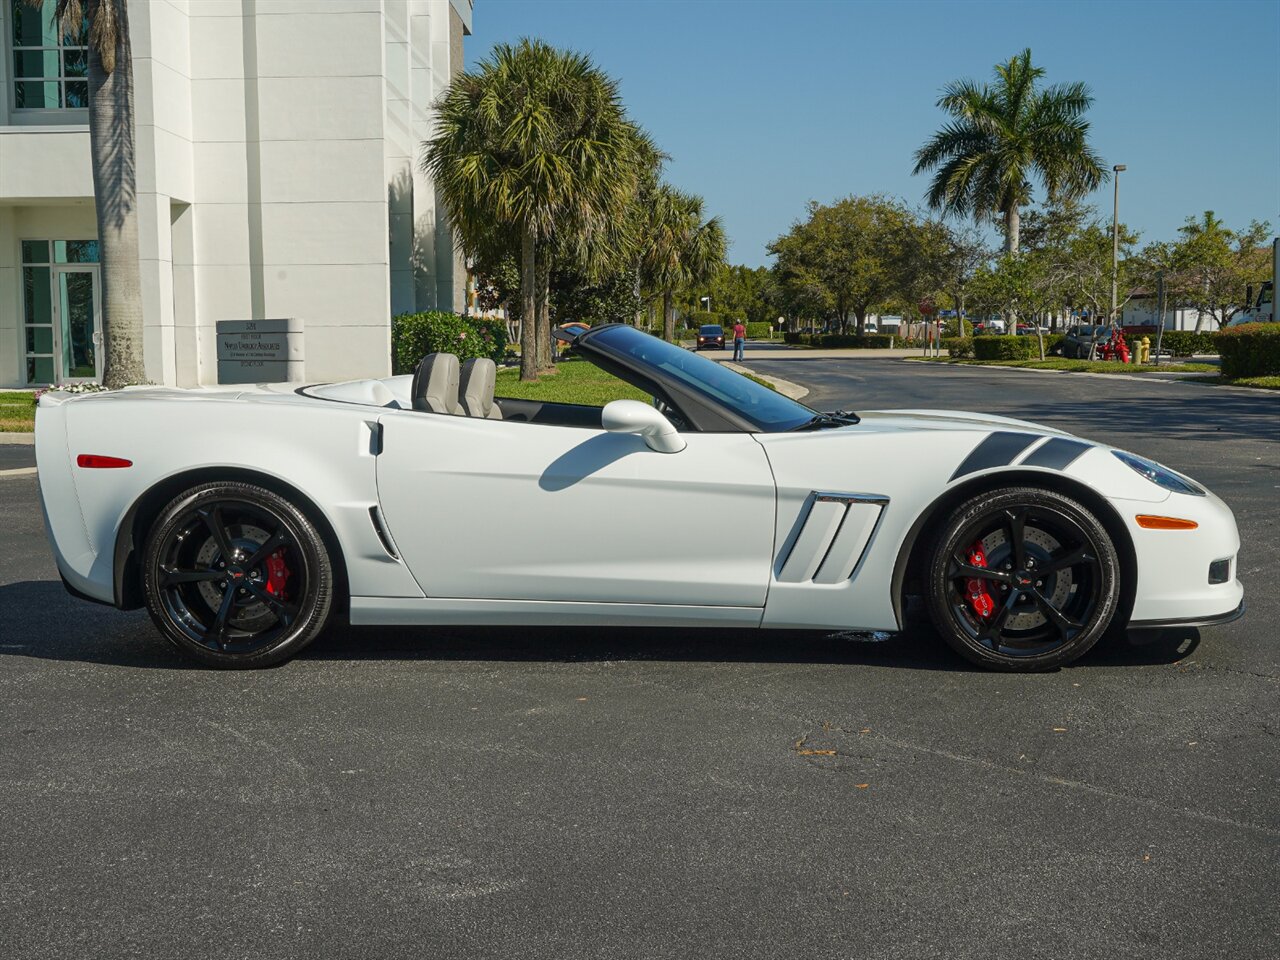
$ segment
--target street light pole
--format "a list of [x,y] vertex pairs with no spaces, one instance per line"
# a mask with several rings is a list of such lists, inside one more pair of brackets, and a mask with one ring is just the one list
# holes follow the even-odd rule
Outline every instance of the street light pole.
[[1116,321],[1118,266],[1118,200],[1119,174],[1126,170],[1126,166],[1122,164],[1113,165],[1114,179],[1113,222],[1113,253],[1111,277],[1111,295],[1109,321],[1113,325]]

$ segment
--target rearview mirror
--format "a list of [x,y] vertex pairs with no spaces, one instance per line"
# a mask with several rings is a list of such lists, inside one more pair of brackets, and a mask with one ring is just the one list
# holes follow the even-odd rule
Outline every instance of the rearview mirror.
[[616,400],[607,404],[602,411],[602,426],[608,432],[640,435],[651,449],[664,453],[677,453],[685,448],[686,442],[661,412],[636,400]]

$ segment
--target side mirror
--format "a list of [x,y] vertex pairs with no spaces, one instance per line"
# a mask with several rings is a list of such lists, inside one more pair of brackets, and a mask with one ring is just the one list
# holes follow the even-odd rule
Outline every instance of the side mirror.
[[602,411],[602,426],[607,432],[635,434],[641,436],[650,448],[661,453],[678,453],[688,445],[667,418],[659,411],[637,400],[616,400],[607,404]]

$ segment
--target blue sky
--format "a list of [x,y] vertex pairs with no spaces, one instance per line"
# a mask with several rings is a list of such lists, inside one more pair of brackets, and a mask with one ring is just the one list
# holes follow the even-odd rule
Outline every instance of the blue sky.
[[[1153,0],[1097,2],[877,2],[862,0],[477,0],[466,59],[473,65],[496,42],[531,36],[588,53],[619,82],[629,111],[672,157],[665,175],[675,185],[704,195],[710,211],[721,216],[732,241],[730,261],[756,265],[768,262],[765,246],[801,215],[808,199],[827,201],[853,193],[887,192],[919,205],[927,183],[910,175],[912,153],[938,126],[943,116],[934,105],[940,88],[955,77],[989,78],[992,67],[1029,45],[1048,82],[1083,80],[1094,90],[1093,143],[1108,164],[1127,164],[1121,183],[1121,219],[1150,239],[1172,238],[1186,216],[1211,208],[1234,227],[1259,218],[1280,229],[1280,74],[1275,43],[1280,30],[1280,0]],[[1110,217],[1110,185],[1092,199]]]

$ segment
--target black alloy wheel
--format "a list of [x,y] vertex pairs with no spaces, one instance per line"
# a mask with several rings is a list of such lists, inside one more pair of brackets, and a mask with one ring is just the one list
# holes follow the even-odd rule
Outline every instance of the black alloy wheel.
[[330,613],[334,582],[332,566],[322,537],[303,511],[273,492],[253,484],[208,483],[188,490],[169,503],[154,524],[147,540],[143,565],[143,586],[148,609],[159,630],[183,651],[208,664],[225,667],[259,667],[280,663],[300,650],[323,630]]
[[1102,636],[1116,613],[1120,594],[1119,559],[1107,531],[1092,513],[1079,503],[1053,491],[1031,488],[1006,488],[982,494],[962,505],[937,537],[932,554],[926,600],[934,625],[953,648],[975,663],[1002,670],[1019,671],[1042,670],[1068,663],[1084,654]]

